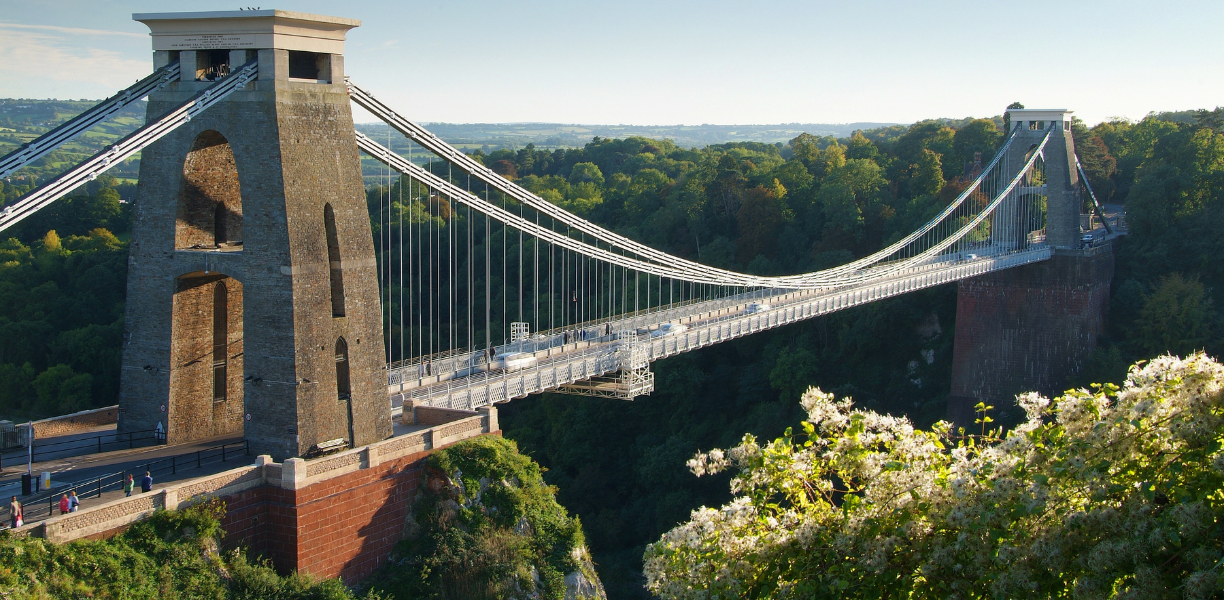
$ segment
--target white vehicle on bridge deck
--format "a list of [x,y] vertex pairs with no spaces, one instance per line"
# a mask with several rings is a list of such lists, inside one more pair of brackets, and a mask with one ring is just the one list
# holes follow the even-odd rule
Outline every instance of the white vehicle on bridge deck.
[[753,314],[761,312],[766,311],[772,308],[769,303],[761,302],[752,303],[747,306],[744,311],[745,314]]
[[492,363],[492,368],[501,369],[508,372],[512,372],[530,368],[535,366],[537,362],[536,357],[529,353],[521,352],[511,352],[497,355]]
[[688,326],[683,324],[675,323],[665,323],[650,332],[651,337],[664,337],[682,334],[688,330]]

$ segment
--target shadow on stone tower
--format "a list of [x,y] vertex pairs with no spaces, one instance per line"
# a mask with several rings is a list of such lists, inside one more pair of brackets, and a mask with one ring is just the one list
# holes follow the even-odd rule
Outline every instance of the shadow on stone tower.
[[255,454],[269,454],[278,460],[301,455],[317,444],[340,439],[356,447],[389,437],[393,433],[385,382],[381,311],[375,258],[348,93],[343,78],[343,47],[346,31],[361,24],[357,20],[272,10],[133,15],[152,30],[155,68],[178,61],[182,78],[149,96],[148,115],[153,118],[253,60],[258,63],[258,79],[143,151],[130,254],[120,401],[120,432],[164,428],[169,444],[242,432]]

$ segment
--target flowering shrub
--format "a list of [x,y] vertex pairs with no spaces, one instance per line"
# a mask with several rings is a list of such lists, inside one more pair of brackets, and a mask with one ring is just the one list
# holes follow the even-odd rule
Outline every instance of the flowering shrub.
[[1028,421],[1011,431],[953,432],[946,422],[926,431],[915,429],[908,420],[856,409],[813,387],[800,400],[808,415],[801,430],[763,445],[747,434],[738,447],[699,454],[688,465],[697,476],[734,468],[733,501],[719,509],[702,508],[645,550],[645,569],[649,590],[666,599],[765,598],[1221,598],[1224,532],[1224,366],[1200,353],[1184,359],[1167,356],[1133,366],[1123,387],[1104,385],[1092,391],[1072,390],[1052,401],[1032,393],[1018,397]]

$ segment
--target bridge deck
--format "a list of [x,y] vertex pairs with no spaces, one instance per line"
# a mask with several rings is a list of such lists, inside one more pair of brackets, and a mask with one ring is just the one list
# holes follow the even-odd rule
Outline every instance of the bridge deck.
[[[405,381],[405,367],[393,372],[389,391],[395,401],[410,400],[433,406],[470,409],[525,396],[616,371],[619,367],[617,332],[637,330],[654,331],[662,323],[680,323],[689,327],[685,332],[644,339],[650,361],[870,302],[991,272],[1049,259],[1053,251],[1044,245],[1020,252],[993,256],[958,257],[917,267],[869,283],[832,290],[778,291],[694,303],[689,305],[613,321],[585,331],[585,340],[567,343],[549,338],[516,346],[536,357],[535,366],[517,371],[490,369],[479,361],[484,352],[466,354],[435,363],[428,376]],[[751,303],[768,303],[770,308],[749,314],[746,310]]]

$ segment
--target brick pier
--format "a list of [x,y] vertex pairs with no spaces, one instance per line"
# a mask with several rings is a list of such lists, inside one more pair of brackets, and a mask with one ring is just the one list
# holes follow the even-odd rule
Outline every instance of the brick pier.
[[1115,263],[1111,244],[1080,250],[1057,250],[1050,260],[960,281],[958,288],[952,381],[947,418],[966,428],[974,422],[973,405],[982,400],[995,406],[997,410],[1013,410],[1015,395],[1031,390],[1050,396],[1064,391],[1068,378],[1081,371],[1104,329]]

